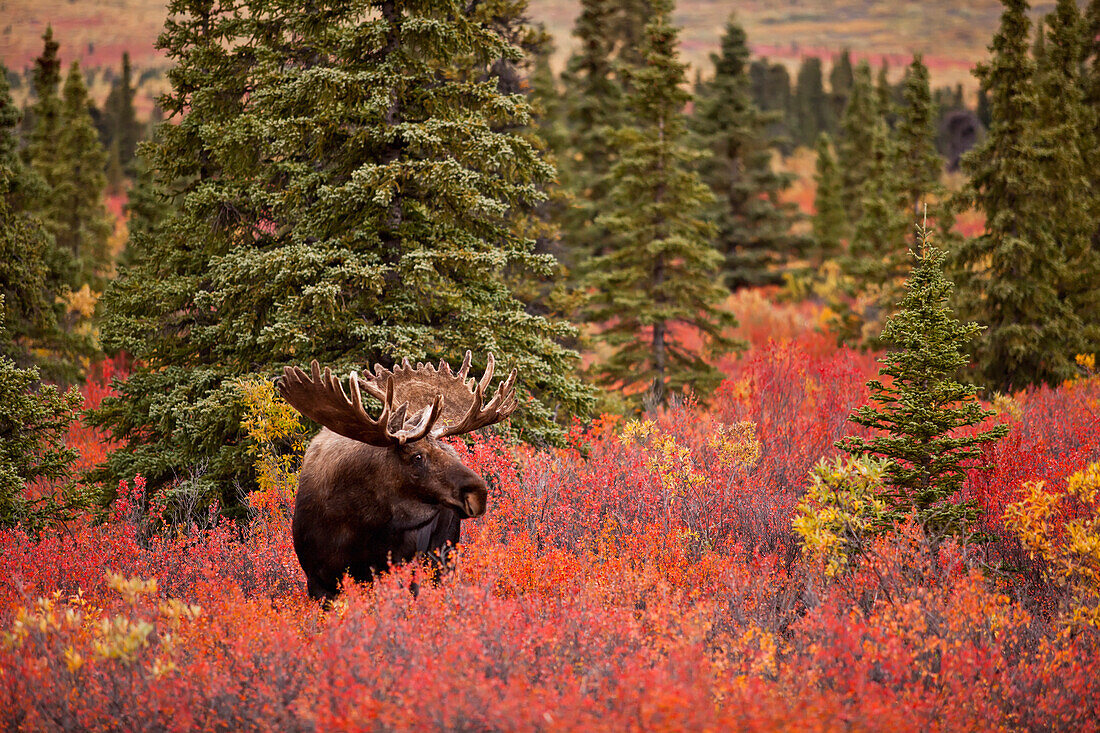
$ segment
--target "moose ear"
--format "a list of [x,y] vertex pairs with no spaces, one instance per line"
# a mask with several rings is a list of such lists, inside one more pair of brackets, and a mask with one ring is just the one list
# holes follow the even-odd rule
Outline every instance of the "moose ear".
[[406,402],[398,406],[394,411],[388,422],[388,428],[391,433],[396,433],[404,428],[406,421],[406,417],[409,404]]

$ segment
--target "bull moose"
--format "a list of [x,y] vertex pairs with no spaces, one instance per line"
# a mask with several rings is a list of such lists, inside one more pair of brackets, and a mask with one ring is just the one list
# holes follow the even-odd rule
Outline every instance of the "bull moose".
[[[339,379],[313,360],[310,375],[296,367],[286,367],[278,385],[281,396],[297,410],[323,427],[307,448],[301,470],[292,525],[294,548],[306,576],[309,596],[327,601],[336,595],[344,573],[361,582],[394,564],[425,557],[445,567],[449,549],[459,542],[461,520],[485,513],[488,487],[483,479],[460,461],[453,448],[440,439],[465,433],[505,420],[516,409],[515,368],[486,404],[484,394],[494,374],[494,356],[489,353],[486,370],[480,381],[468,376],[472,356],[468,350],[457,374],[446,362],[411,365],[407,359],[391,370],[375,364],[374,373],[361,377],[355,371],[349,376],[350,400]],[[363,408],[362,391],[382,402],[380,416],[372,419]]]

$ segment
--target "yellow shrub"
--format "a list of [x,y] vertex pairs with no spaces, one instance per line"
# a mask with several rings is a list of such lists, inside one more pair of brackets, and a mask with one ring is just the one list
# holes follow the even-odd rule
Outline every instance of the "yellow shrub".
[[252,443],[250,450],[253,455],[259,489],[249,495],[249,506],[256,511],[288,511],[297,489],[300,466],[310,435],[296,410],[275,394],[274,385],[269,381],[252,380],[239,382],[239,387],[246,413],[241,425],[247,432]]
[[826,575],[832,577],[842,572],[861,550],[886,512],[886,504],[880,497],[887,462],[868,457],[849,457],[838,458],[831,463],[823,459],[811,470],[809,477],[810,483],[803,501],[799,505],[792,527],[802,540],[804,554],[822,563]]
[[1019,538],[1031,557],[1045,560],[1053,579],[1064,590],[1068,606],[1063,619],[1068,625],[1100,628],[1100,504],[1100,462],[1095,462],[1070,477],[1061,491],[1048,490],[1043,481],[1025,482],[1021,499],[1005,508],[1005,523]]

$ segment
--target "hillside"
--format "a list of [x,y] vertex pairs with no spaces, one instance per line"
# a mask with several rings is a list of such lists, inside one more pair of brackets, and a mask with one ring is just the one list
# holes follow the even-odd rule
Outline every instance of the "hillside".
[[[969,65],[983,57],[1001,9],[998,0],[976,0],[963,4],[942,0],[923,2],[873,2],[865,0],[788,0],[730,3],[701,0],[679,1],[675,20],[684,27],[683,42],[685,57],[694,63],[702,62],[715,46],[731,7],[736,9],[758,54],[795,61],[800,55],[826,53],[847,46],[862,55],[885,56],[896,69],[912,51],[928,55],[938,84],[967,81]],[[128,50],[139,68],[158,64],[154,43],[164,21],[165,0],[0,0],[0,59],[12,69],[25,68],[40,50],[40,35],[48,23],[53,24],[65,59],[79,58],[86,66],[116,65],[123,50]],[[580,3],[575,0],[531,0],[532,18],[544,22],[555,37],[561,55],[571,44],[569,33]],[[1052,2],[1037,3],[1035,14],[1049,12]]]

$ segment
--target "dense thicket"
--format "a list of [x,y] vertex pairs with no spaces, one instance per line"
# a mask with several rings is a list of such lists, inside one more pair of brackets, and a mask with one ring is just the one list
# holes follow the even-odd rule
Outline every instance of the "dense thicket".
[[485,67],[521,53],[497,33],[471,21],[455,2],[331,2],[307,12],[294,2],[176,0],[159,45],[174,62],[171,93],[161,100],[172,121],[162,126],[150,150],[159,183],[177,205],[162,223],[134,240],[133,263],[108,291],[104,339],[112,350],[124,349],[138,361],[119,398],[105,402],[92,419],[128,442],[129,450],[114,453],[98,476],[144,476],[154,487],[194,474],[200,486],[225,492],[250,485],[249,460],[241,440],[238,379],[247,375],[272,376],[284,365],[316,358],[340,371],[401,359],[447,358],[456,364],[468,347],[482,360],[493,350],[502,366],[519,366],[524,405],[513,424],[527,438],[553,440],[560,434],[554,420],[586,411],[588,394],[572,377],[575,355],[558,344],[572,333],[566,324],[527,313],[505,284],[505,268],[540,272],[551,266],[514,228],[513,212],[532,208],[552,170],[525,138],[509,129],[529,122],[530,108],[524,96],[501,93],[494,78],[464,79],[451,72],[456,57]]

